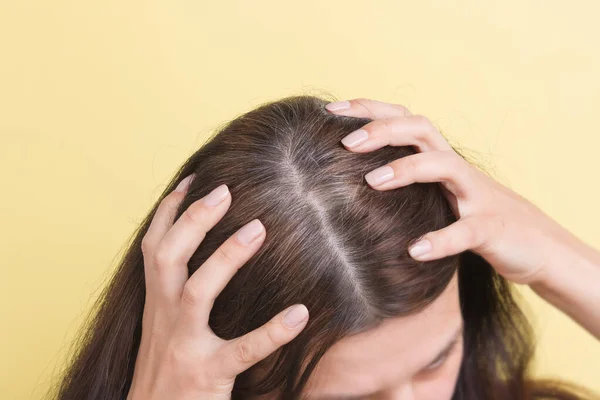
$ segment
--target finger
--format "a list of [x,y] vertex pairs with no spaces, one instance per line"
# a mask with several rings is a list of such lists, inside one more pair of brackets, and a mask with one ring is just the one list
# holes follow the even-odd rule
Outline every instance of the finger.
[[409,253],[415,260],[424,261],[438,259],[457,254],[470,249],[478,248],[485,245],[488,236],[485,228],[485,224],[482,217],[477,218],[468,216],[462,218],[448,226],[439,230],[427,233],[414,243],[409,246]]
[[417,115],[411,116],[389,117],[375,120],[365,125],[360,129],[351,133],[341,140],[347,149],[358,152],[369,152],[383,147],[388,145],[395,146],[404,146],[411,145],[416,146],[420,152],[431,151],[453,151],[453,149],[436,127],[424,116]]
[[185,283],[181,297],[183,311],[188,318],[188,327],[190,335],[196,335],[198,331],[206,326],[211,309],[215,299],[235,274],[258,250],[266,237],[265,228],[257,218],[245,225],[219,247],[192,275]]
[[431,151],[433,152],[418,153],[401,158],[368,173],[364,176],[370,186],[378,190],[387,190],[404,186],[417,182],[439,182],[447,189],[458,198],[466,198],[472,190],[472,184],[470,171],[471,165],[454,152],[442,151]]
[[279,348],[294,339],[302,330],[306,325],[309,316],[307,308],[303,305],[299,304],[290,307],[277,315],[264,325],[245,335],[230,341],[224,346],[223,351],[226,353],[220,358],[220,362],[218,367],[220,376],[228,378],[232,378],[238,375],[253,365],[262,360]]
[[144,273],[147,298],[153,298],[157,280],[154,266],[152,264],[154,255],[160,242],[173,224],[174,217],[181,202],[185,196],[191,182],[196,174],[191,174],[182,180],[174,190],[162,199],[148,228],[141,242],[141,247],[144,260]]
[[377,119],[411,115],[410,111],[405,107],[399,104],[387,103],[375,100],[362,98],[354,99],[330,103],[325,106],[327,110],[335,114],[355,117],[360,118],[367,118],[375,120]]
[[152,262],[157,278],[157,292],[166,299],[173,302],[179,301],[183,287],[188,277],[188,270],[187,263],[205,237],[207,232],[214,227],[217,223],[226,213],[231,202],[231,197],[227,185],[223,184],[214,189],[207,195],[189,206],[166,234],[153,255]]
[[178,185],[174,191],[165,196],[159,205],[147,231],[142,241],[142,249],[145,253],[149,253],[154,250],[173,224],[173,219],[178,207],[183,199],[191,181],[195,174],[191,174],[182,180]]

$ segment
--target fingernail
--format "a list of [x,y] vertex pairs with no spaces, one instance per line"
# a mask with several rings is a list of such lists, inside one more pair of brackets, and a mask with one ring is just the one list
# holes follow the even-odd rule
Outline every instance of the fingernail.
[[425,239],[424,239],[411,246],[409,250],[409,255],[410,253],[411,257],[416,258],[423,255],[427,253],[431,250],[432,246],[429,240]]
[[174,191],[179,192],[185,192],[188,188],[191,181],[195,174],[191,174],[182,180],[177,186]]
[[252,242],[255,238],[259,236],[263,230],[263,226],[257,218],[241,228],[238,232],[237,235],[239,241],[244,244],[248,244]]
[[211,191],[204,199],[204,203],[208,206],[213,207],[221,203],[227,196],[229,192],[228,188],[226,184],[222,184],[216,188]]
[[363,129],[359,129],[359,130],[354,131],[346,136],[341,140],[344,145],[351,148],[356,146],[366,141],[369,137],[368,133],[367,131]]
[[340,101],[329,103],[324,107],[330,111],[336,111],[348,109],[350,108],[350,102],[345,100],[346,101]]
[[394,170],[389,166],[384,166],[376,169],[372,171],[365,175],[365,178],[369,184],[375,186],[381,184],[390,180],[394,177]]
[[303,322],[308,318],[308,312],[307,308],[303,305],[294,305],[287,311],[283,318],[283,323],[289,328],[295,328]]

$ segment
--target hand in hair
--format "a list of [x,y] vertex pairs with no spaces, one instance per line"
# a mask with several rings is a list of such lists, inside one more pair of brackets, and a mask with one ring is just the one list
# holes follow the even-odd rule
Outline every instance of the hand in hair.
[[529,285],[547,300],[557,306],[599,338],[600,331],[600,253],[575,236],[530,201],[490,177],[470,163],[451,146],[437,128],[425,117],[411,114],[404,106],[362,98],[328,104],[325,108],[338,115],[373,119],[370,123],[346,136],[342,142],[347,149],[359,153],[369,152],[387,146],[416,146],[418,153],[401,158],[368,173],[365,177],[370,186],[377,190],[390,190],[418,182],[439,182],[458,220],[445,228],[425,234],[409,247],[412,258],[423,261],[438,259],[469,250],[485,258],[501,275],[514,282]]
[[193,176],[189,176],[162,201],[142,242],[146,287],[146,298],[142,323],[142,336],[128,400],[148,399],[229,399],[236,376],[296,337],[307,323],[308,311],[304,305],[295,305],[273,317],[267,324],[238,338],[227,341],[216,336],[207,323],[214,300],[236,272],[261,246],[266,236],[264,226],[256,219],[243,226],[236,234],[224,242],[188,280],[187,263],[210,229],[225,215],[232,201],[227,185],[220,185],[208,195],[192,204],[174,224],[172,220]]

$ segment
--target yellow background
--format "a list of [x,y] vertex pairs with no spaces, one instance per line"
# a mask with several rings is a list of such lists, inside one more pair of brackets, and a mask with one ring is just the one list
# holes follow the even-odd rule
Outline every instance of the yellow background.
[[[0,398],[5,399],[40,399],[92,299],[117,261],[122,246],[177,168],[218,125],[263,102],[289,95],[329,91],[339,98],[368,97],[407,105],[413,112],[429,116],[451,140],[473,151],[485,168],[499,180],[535,202],[559,222],[596,247],[600,247],[598,170],[600,83],[600,24],[596,23],[600,7],[596,1],[491,0],[347,1],[131,1],[0,0],[0,169],[2,175],[1,284]],[[600,344],[569,319],[527,292],[540,336],[538,374],[564,377],[600,390]]]

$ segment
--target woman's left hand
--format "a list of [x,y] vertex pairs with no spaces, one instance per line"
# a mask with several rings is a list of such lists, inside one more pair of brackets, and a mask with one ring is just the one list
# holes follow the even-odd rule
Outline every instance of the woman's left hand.
[[535,283],[549,263],[573,244],[581,245],[579,240],[530,201],[494,180],[461,157],[450,145],[434,125],[425,117],[411,114],[404,106],[359,98],[352,100],[327,104],[327,109],[334,114],[373,119],[362,128],[348,135],[341,141],[346,148],[355,152],[369,152],[385,146],[416,146],[418,153],[399,159],[368,173],[365,177],[370,186],[378,190],[388,190],[418,182],[440,182],[458,220],[444,229],[428,233],[415,245],[411,246],[410,253],[413,258],[423,261],[441,258],[469,250],[482,256],[504,277],[516,283],[528,284]]

